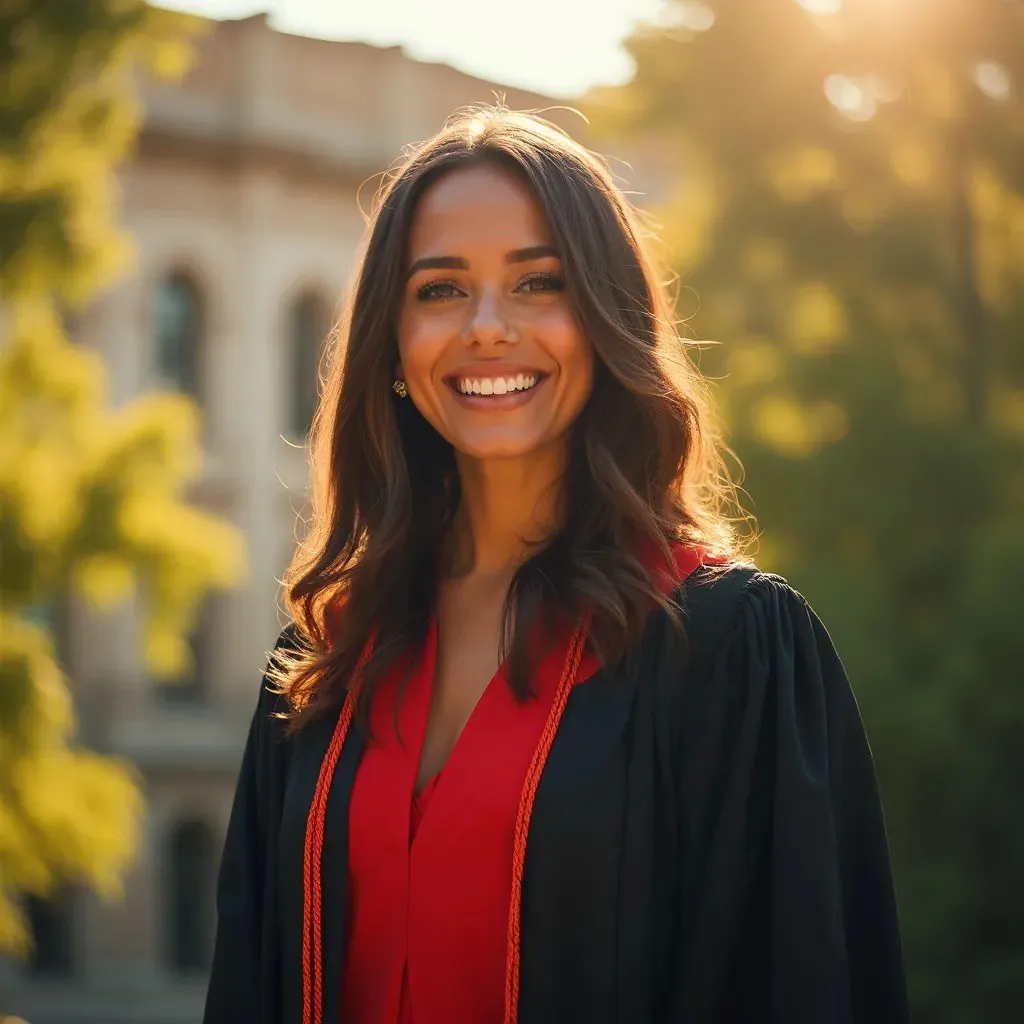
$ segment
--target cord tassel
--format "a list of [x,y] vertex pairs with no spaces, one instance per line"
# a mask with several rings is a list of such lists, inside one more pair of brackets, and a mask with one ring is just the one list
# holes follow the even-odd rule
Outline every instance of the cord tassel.
[[358,662],[353,683],[348,692],[321,766],[307,820],[304,853],[303,880],[304,907],[303,928],[303,1005],[302,1024],[323,1024],[322,991],[322,897],[321,874],[326,806],[338,761],[353,718],[359,676],[372,654],[373,647],[372,640],[364,650]]
[[589,616],[575,631],[570,642],[563,669],[549,714],[526,776],[521,794],[514,833],[512,871],[512,882],[507,941],[504,1024],[517,1024],[519,995],[522,888],[528,834],[536,792],[572,688],[576,681],[584,652],[589,626]]
[[[302,1024],[323,1024],[322,988],[322,898],[321,875],[326,806],[338,761],[353,718],[357,687],[353,684],[347,695],[321,766],[307,821],[304,855],[303,982],[303,1003]],[[513,842],[512,881],[507,940],[504,1024],[517,1024],[519,990],[522,888],[528,834],[536,792],[572,688],[576,680],[583,657],[589,626],[589,617],[575,630],[569,644],[563,669],[549,714],[525,778],[518,808]],[[372,645],[368,645],[357,667],[357,679],[372,652]]]

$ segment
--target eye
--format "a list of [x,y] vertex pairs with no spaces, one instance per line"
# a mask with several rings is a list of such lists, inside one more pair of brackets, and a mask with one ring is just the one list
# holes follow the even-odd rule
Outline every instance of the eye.
[[417,300],[422,302],[437,301],[448,301],[459,297],[462,293],[457,284],[452,281],[439,280],[429,282],[417,288],[415,293]]
[[561,292],[565,290],[565,280],[561,275],[549,272],[538,272],[526,276],[517,286],[516,291],[530,295],[535,295]]

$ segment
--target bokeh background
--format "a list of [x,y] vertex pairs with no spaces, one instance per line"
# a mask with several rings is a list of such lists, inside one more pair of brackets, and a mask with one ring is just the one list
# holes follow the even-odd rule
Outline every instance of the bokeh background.
[[625,186],[660,225],[659,253],[677,281],[678,310],[725,420],[746,507],[759,522],[758,562],[787,576],[821,612],[848,666],[872,739],[887,808],[914,1009],[919,1024],[1007,1024],[1024,1018],[1024,153],[1024,3],[1015,0],[523,0],[515,5],[384,1],[363,5],[287,0],[268,13],[252,4],[193,0],[192,17],[126,0],[8,0],[0,6],[0,943],[0,1010],[39,1024],[198,1023],[212,940],[216,863],[261,667],[281,624],[279,585],[304,509],[306,432],[315,403],[321,347],[342,299],[377,176],[408,143],[429,136],[455,108],[503,96],[511,108],[540,109],[611,160]]

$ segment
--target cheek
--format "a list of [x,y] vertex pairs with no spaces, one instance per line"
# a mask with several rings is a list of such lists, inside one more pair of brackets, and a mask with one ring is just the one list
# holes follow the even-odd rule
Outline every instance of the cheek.
[[443,354],[450,332],[443,323],[443,318],[418,316],[414,314],[406,314],[401,319],[398,326],[397,339],[399,356],[406,380],[424,381],[430,378],[431,371]]
[[573,315],[568,312],[562,312],[549,323],[547,332],[549,353],[565,376],[563,384],[565,391],[576,397],[582,396],[581,402],[588,396],[592,387],[595,355],[592,346]]

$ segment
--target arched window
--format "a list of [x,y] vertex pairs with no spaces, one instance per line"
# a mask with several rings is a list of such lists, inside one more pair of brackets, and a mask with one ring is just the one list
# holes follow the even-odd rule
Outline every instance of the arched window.
[[193,628],[188,637],[191,660],[191,666],[181,677],[160,683],[158,689],[159,697],[168,704],[184,706],[203,704],[209,697],[212,689],[214,669],[213,665],[214,645],[218,642],[221,617],[221,605],[215,596],[208,595],[203,602]]
[[192,279],[186,273],[175,271],[157,282],[153,297],[153,329],[156,372],[161,382],[198,400],[201,396],[200,361],[203,327],[200,295]]
[[318,401],[318,372],[324,342],[329,329],[329,315],[327,305],[318,294],[304,293],[290,307],[288,328],[289,336],[289,391],[288,432],[293,438],[304,439],[309,431]]
[[28,965],[33,974],[50,977],[69,977],[73,975],[75,966],[74,936],[76,893],[73,889],[64,888],[45,899],[34,896],[27,897],[25,909],[32,945]]
[[206,972],[211,962],[215,912],[216,860],[215,843],[211,831],[202,820],[188,819],[175,824],[169,834],[167,846],[165,901],[165,954],[168,967],[178,975]]

